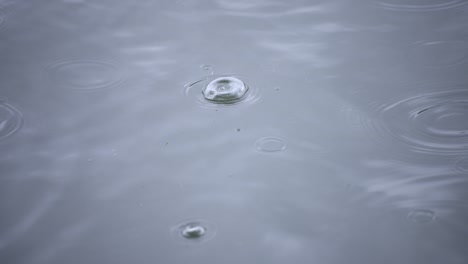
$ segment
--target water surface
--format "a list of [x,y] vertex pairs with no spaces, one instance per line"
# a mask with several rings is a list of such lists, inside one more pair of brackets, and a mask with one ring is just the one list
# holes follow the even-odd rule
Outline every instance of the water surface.
[[[220,0],[134,1],[86,0],[24,1],[3,0],[0,5],[0,263],[331,263],[432,263],[463,264],[468,262],[466,245],[468,213],[468,0],[388,0],[334,1]],[[207,100],[203,93],[208,84],[219,77],[236,79],[245,93],[228,102]]]

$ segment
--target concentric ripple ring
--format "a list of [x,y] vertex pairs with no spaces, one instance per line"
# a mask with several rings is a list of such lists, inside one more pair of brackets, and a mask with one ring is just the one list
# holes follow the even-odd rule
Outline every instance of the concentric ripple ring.
[[112,63],[102,61],[86,60],[80,60],[78,61],[66,61],[54,64],[49,68],[51,77],[56,86],[66,89],[89,91],[113,87],[117,86],[123,82],[122,72]]
[[408,98],[395,103],[381,110],[379,121],[386,132],[403,143],[411,149],[418,152],[427,153],[453,155],[466,153],[468,150],[468,89],[464,89],[424,94]]

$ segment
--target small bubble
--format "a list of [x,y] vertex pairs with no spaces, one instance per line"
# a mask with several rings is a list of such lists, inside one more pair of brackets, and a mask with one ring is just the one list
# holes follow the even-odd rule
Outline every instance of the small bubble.
[[255,143],[256,149],[262,152],[275,152],[284,151],[286,148],[286,144],[282,139],[274,137],[266,137],[258,139]]
[[206,228],[200,225],[196,224],[191,224],[191,223],[184,226],[181,231],[182,236],[183,236],[188,239],[195,239],[199,238],[205,234],[206,232]]
[[208,240],[214,237],[216,233],[216,227],[212,224],[206,221],[202,220],[189,220],[183,222],[176,226],[172,228],[172,232],[175,237],[179,242],[192,243],[200,243]]
[[206,100],[213,101],[213,102],[229,104],[240,100],[245,94],[248,90],[248,86],[240,80],[234,77],[222,77],[215,79],[208,84],[202,92]]
[[433,211],[429,210],[421,209],[417,209],[419,210],[414,210],[408,213],[408,219],[416,223],[422,224],[432,222],[435,218],[435,214]]

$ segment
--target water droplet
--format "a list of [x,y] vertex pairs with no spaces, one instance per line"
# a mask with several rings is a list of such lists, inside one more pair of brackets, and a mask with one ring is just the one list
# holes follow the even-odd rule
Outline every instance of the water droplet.
[[248,86],[242,81],[240,77],[231,75],[232,76],[216,76],[212,75],[186,85],[184,91],[186,96],[195,98],[197,103],[204,107],[211,108],[216,108],[227,107],[235,105],[250,105],[259,100],[259,91],[254,85],[250,85],[251,81]]
[[248,90],[248,86],[240,80],[234,77],[221,77],[213,80],[208,84],[202,92],[205,98],[206,99],[214,102],[219,103],[229,104],[240,100],[245,94]]
[[282,151],[286,149],[286,143],[282,140],[280,138],[272,137],[266,137],[258,139],[255,143],[255,146],[259,151],[264,152],[277,152]]
[[209,222],[202,220],[188,220],[179,224],[171,229],[171,232],[177,241],[185,243],[199,243],[204,242],[212,238],[216,235],[216,226]]
[[12,135],[22,127],[23,121],[22,113],[14,107],[5,101],[0,101],[0,140]]
[[431,222],[435,219],[435,214],[433,211],[429,210],[421,209],[417,209],[419,210],[413,210],[408,213],[408,219],[416,223],[423,224]]
[[398,139],[412,150],[425,153],[448,154],[464,154],[468,149],[468,90],[456,90],[419,95],[402,100],[380,110],[380,115],[375,122],[383,127],[385,132]]
[[123,78],[121,73],[117,67],[110,63],[99,61],[66,61],[55,64],[50,67],[51,78],[59,88],[63,88],[77,90],[87,91],[113,87],[117,86],[123,82]]
[[468,1],[464,0],[432,0],[428,1],[410,0],[412,1],[404,0],[387,0],[383,2],[378,2],[381,7],[385,9],[397,11],[408,11],[417,12],[432,11],[436,11],[455,8],[464,6],[464,5],[468,4]]

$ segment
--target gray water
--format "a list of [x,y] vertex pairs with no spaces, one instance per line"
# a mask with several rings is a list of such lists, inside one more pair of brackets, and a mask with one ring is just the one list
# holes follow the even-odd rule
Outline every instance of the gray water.
[[[212,0],[142,1],[90,0],[18,1],[0,1],[0,264],[83,263],[331,263],[425,263],[468,264],[468,0],[371,0],[349,1]],[[232,76],[249,88],[240,100],[223,104],[205,99],[202,92],[210,81]]]

